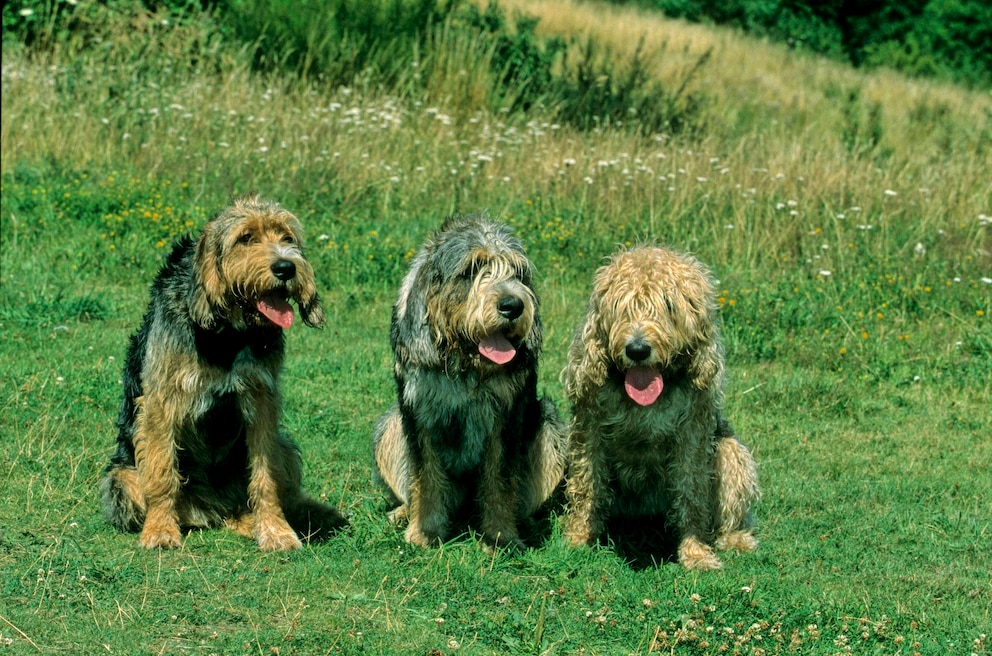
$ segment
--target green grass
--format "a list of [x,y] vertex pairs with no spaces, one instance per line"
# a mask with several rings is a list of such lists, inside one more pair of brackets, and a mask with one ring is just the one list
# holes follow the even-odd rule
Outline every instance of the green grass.
[[[729,414],[760,460],[764,498],[759,510],[763,545],[754,555],[728,557],[723,572],[690,575],[674,565],[628,564],[611,548],[577,551],[564,547],[555,522],[549,543],[520,557],[487,555],[470,539],[459,539],[437,551],[411,549],[385,519],[382,498],[370,481],[370,425],[393,396],[387,338],[389,307],[402,270],[391,261],[417,243],[416,229],[398,243],[366,241],[360,229],[336,245],[314,240],[312,256],[321,272],[328,325],[324,331],[293,330],[284,384],[287,423],[306,453],[308,488],[351,513],[353,527],[331,541],[290,555],[261,554],[250,542],[223,531],[193,533],[179,552],[147,553],[137,548],[135,537],[115,533],[100,520],[95,482],[111,450],[125,340],[140,316],[149,280],[162,254],[155,231],[117,230],[114,250],[105,244],[123,211],[177,216],[165,233],[205,218],[181,184],[135,184],[123,177],[49,177],[45,192],[5,176],[0,348],[3,364],[3,529],[0,552],[5,572],[2,636],[28,652],[111,652],[298,653],[455,653],[531,653],[642,653],[682,646],[701,652],[832,653],[984,652],[989,600],[989,445],[987,441],[989,333],[984,317],[941,318],[938,309],[980,300],[966,284],[937,286],[926,293],[866,276],[863,298],[882,295],[903,318],[890,336],[863,338],[831,325],[885,323],[836,308],[828,280],[811,276],[794,288],[770,287],[737,271],[742,287],[723,296],[730,350]],[[556,376],[586,292],[582,283],[552,266],[553,234],[520,228],[526,241],[538,244],[548,345],[541,377],[545,391],[561,402]],[[934,349],[929,336],[946,332],[966,339]],[[534,226],[538,212],[525,209],[514,221]],[[311,233],[331,228],[331,222],[310,217]],[[68,196],[79,220],[61,214]],[[922,302],[919,318],[907,306]]]
[[[453,96],[429,98],[317,87],[249,73],[236,50],[210,40],[213,55],[196,50],[205,28],[192,21],[172,31],[118,32],[122,45],[145,43],[141,58],[109,51],[34,55],[5,43],[0,210],[0,645],[12,653],[395,654],[985,654],[992,620],[992,445],[989,441],[992,357],[988,98],[956,89],[824,69],[818,60],[789,60],[788,81],[769,65],[754,95],[723,96],[721,48],[697,75],[708,112],[733,118],[693,141],[646,137],[619,129],[582,132],[557,124],[551,114],[490,114]],[[515,226],[537,267],[546,339],[540,386],[567,415],[558,376],[594,270],[618,244],[652,240],[694,250],[719,276],[728,366],[727,414],[758,458],[764,495],[757,512],[762,543],[755,554],[726,556],[724,570],[700,575],[651,558],[665,551],[631,539],[594,549],[567,549],[553,514],[547,542],[520,556],[488,554],[467,536],[434,550],[413,549],[387,521],[382,497],[371,481],[371,424],[394,398],[388,336],[389,310],[412,252],[446,214],[483,208]],[[147,303],[147,288],[173,237],[198,227],[233,194],[253,189],[278,200],[302,217],[328,320],[324,330],[292,329],[283,386],[287,427],[304,449],[306,488],[351,514],[352,527],[329,541],[289,554],[263,554],[249,541],[222,530],[191,533],[180,550],[149,553],[102,522],[95,484],[113,448],[124,348]],[[799,79],[797,107],[767,102],[760,94]],[[852,147],[851,116],[869,116],[875,146]],[[831,106],[838,90],[882,86],[900,91],[859,98]],[[771,57],[763,45],[735,38],[722,49]],[[176,53],[194,52],[197,65],[176,66]],[[608,32],[621,11],[596,16]]]

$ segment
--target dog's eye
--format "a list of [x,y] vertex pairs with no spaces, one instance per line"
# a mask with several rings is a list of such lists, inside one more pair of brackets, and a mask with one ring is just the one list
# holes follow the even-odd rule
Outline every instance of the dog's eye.
[[239,244],[246,245],[251,243],[253,238],[252,234],[249,232],[245,232],[239,237],[237,241]]
[[291,245],[296,243],[296,241],[293,236],[289,234],[284,234],[281,239],[282,243],[289,244]]

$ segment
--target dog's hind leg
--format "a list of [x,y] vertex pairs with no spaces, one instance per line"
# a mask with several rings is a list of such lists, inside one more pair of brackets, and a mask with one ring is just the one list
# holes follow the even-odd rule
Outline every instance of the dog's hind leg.
[[145,500],[139,482],[137,469],[132,465],[112,463],[105,472],[100,482],[100,494],[106,520],[112,525],[124,532],[136,532],[141,530],[145,516]]
[[410,466],[411,459],[403,427],[399,405],[394,403],[392,407],[383,414],[375,425],[373,439],[374,475],[377,481],[385,489],[391,509],[388,519],[395,524],[402,524],[408,520],[409,508]]
[[715,460],[715,478],[717,502],[717,534],[716,545],[722,549],[732,549],[742,552],[752,551],[757,548],[758,542],[753,533],[752,505],[760,497],[756,466],[750,451],[734,437],[722,437],[716,442]]

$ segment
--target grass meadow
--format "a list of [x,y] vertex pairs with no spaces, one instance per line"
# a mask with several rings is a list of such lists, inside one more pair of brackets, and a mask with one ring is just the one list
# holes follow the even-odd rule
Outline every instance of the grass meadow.
[[[645,135],[618,125],[582,131],[557,122],[553,106],[519,112],[488,109],[487,57],[439,26],[434,51],[402,65],[431,83],[385,92],[369,78],[334,90],[289,76],[253,73],[238,47],[213,31],[206,16],[166,25],[159,14],[135,14],[84,48],[62,44],[42,54],[5,42],[2,62],[0,323],[0,654],[751,654],[987,654],[992,626],[992,99],[988,92],[853,70],[729,32],[666,20],[644,11],[560,0],[507,0],[501,5],[540,17],[539,35],[589,35],[622,59],[639,44],[658,81],[678,81],[708,51],[688,90],[700,101],[695,131],[681,136]],[[450,213],[484,210],[514,226],[535,264],[546,336],[540,388],[568,415],[558,377],[595,268],[619,245],[651,241],[693,251],[719,275],[728,365],[727,414],[761,466],[760,550],[726,557],[722,571],[691,574],[670,561],[663,534],[653,543],[627,537],[591,550],[566,548],[553,513],[546,542],[519,556],[487,553],[468,535],[433,550],[411,548],[387,521],[382,496],[372,483],[370,441],[373,422],[394,398],[387,324],[399,281],[422,238]],[[150,282],[175,236],[198,228],[234,194],[250,190],[279,201],[303,220],[328,320],[325,329],[292,328],[283,382],[286,427],[303,448],[306,488],[350,514],[351,527],[331,540],[288,554],[260,553],[252,542],[222,530],[190,533],[180,550],[148,553],[102,522],[96,482],[113,449],[121,372],[128,336],[140,323]]]

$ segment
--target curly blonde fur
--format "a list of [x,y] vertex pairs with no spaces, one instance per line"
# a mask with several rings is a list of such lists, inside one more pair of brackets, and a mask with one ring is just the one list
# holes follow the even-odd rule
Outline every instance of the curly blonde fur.
[[712,273],[694,257],[662,248],[639,247],[617,253],[597,272],[587,314],[572,342],[562,377],[574,415],[568,438],[569,472],[567,483],[568,511],[565,522],[565,538],[574,545],[593,543],[602,533],[609,516],[645,516],[663,514],[679,534],[678,559],[686,568],[711,570],[722,566],[712,547],[751,551],[758,545],[752,533],[751,507],[759,495],[755,463],[748,449],[735,439],[731,427],[722,414],[724,363]]

